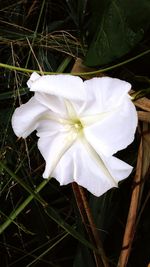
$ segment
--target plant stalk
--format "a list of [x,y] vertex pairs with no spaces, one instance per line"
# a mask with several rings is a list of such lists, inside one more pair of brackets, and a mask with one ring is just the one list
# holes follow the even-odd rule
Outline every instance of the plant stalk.
[[93,251],[95,262],[97,267],[109,267],[109,264],[106,256],[100,239],[100,235],[96,227],[92,214],[91,210],[88,203],[84,188],[75,183],[72,183],[72,186],[75,197],[80,214],[85,227],[91,242],[95,245],[98,252],[94,251]]

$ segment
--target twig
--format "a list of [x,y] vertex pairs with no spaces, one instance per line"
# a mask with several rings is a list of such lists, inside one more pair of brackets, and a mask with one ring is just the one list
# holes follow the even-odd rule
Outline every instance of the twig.
[[[85,210],[83,204],[82,198],[80,193],[78,184],[74,182],[72,183],[72,187],[76,201],[78,207],[78,211],[79,210],[82,221],[88,234],[88,236],[92,244],[95,246],[94,239],[93,241],[93,236],[91,230],[89,226],[89,224],[86,213],[85,214]],[[98,263],[97,257],[95,252],[93,249],[93,253],[96,264],[97,267],[99,266]]]
[[129,257],[133,241],[136,228],[135,226],[136,224],[137,212],[140,194],[141,185],[142,167],[142,155],[143,157],[142,148],[142,137],[141,140],[138,153],[138,157],[137,161],[136,172],[133,183],[134,186],[131,198],[130,208],[129,209],[127,221],[124,235],[122,247],[122,251],[121,251],[117,267],[126,267],[128,262]]
[[109,265],[103,249],[102,242],[101,244],[99,233],[94,222],[93,218],[88,202],[85,194],[85,190],[82,187],[75,183],[72,183],[73,190],[76,200],[79,211],[81,215],[82,220],[85,226],[87,232],[92,243],[94,242],[95,247],[96,245],[97,252],[95,251],[93,251],[95,262],[97,267],[109,267]]
[[79,189],[79,187],[77,183],[73,182],[72,185],[73,192],[76,200],[77,205],[82,221],[83,222],[87,232],[89,236],[91,242],[93,243],[93,239],[91,235],[91,232],[88,226],[87,216],[86,215],[83,204],[81,196]]
[[101,257],[101,261],[102,261],[104,267],[109,267],[108,261],[104,251],[103,246],[100,239],[100,233],[98,231],[96,226],[92,215],[91,210],[88,203],[84,188],[80,186],[79,185],[79,189],[82,199],[84,208],[87,216],[92,233],[96,244],[96,246]]

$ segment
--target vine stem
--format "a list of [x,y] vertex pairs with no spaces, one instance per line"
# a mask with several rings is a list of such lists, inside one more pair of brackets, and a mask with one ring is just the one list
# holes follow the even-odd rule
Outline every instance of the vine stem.
[[[147,50],[133,57],[116,64],[94,71],[84,72],[79,72],[71,73],[73,75],[75,75],[83,77],[89,75],[97,75],[97,74],[112,70],[113,69],[120,67],[133,61],[139,59],[139,58],[144,56],[150,53],[150,49]],[[35,70],[31,69],[23,68],[15,66],[2,63],[0,63],[0,68],[7,68],[5,69],[20,71],[18,72],[30,73],[34,72],[41,73],[39,70]],[[51,75],[58,74],[62,74],[62,72],[45,72],[44,70],[43,74],[47,74]],[[67,74],[66,72],[65,74]]]
[[100,235],[95,224],[89,204],[86,196],[85,189],[74,182],[72,185],[73,190],[79,211],[81,215],[82,220],[85,226],[87,232],[91,241],[96,247],[96,251],[93,251],[95,262],[97,267],[109,267],[108,261],[106,256],[100,239]]

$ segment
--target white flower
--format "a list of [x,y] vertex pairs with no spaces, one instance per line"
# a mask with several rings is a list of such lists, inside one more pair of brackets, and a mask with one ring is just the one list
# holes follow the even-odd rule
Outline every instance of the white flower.
[[15,133],[18,137],[26,138],[32,131],[36,130],[39,138],[38,143],[38,147],[46,162],[46,166],[43,174],[43,178],[54,177],[63,185],[70,183],[74,181],[86,188],[95,195],[99,196],[111,188],[118,186],[118,182],[127,177],[132,172],[132,167],[126,163],[111,155],[118,151],[127,147],[133,141],[137,123],[137,113],[128,93],[131,87],[129,83],[118,79],[106,77],[99,78],[95,78],[85,81],[78,77],[69,75],[47,75],[41,76],[34,72],[27,83],[30,90],[35,92],[34,96],[25,104],[16,109],[12,118],[12,126]]

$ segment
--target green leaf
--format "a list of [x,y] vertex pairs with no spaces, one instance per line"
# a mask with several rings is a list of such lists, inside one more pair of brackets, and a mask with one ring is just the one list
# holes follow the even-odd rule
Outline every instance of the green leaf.
[[[147,0],[143,1],[138,0],[130,1],[128,0],[124,1],[120,0],[108,1],[104,2],[103,0],[96,0],[91,3],[93,12],[92,13],[92,19],[93,21],[91,30],[89,33],[89,37],[91,37],[92,41],[89,46],[89,49],[86,56],[85,60],[85,64],[89,66],[103,65],[111,62],[123,56],[132,50],[141,40],[148,29],[150,25],[149,15],[150,13],[150,1]],[[97,15],[99,11],[99,16]]]

